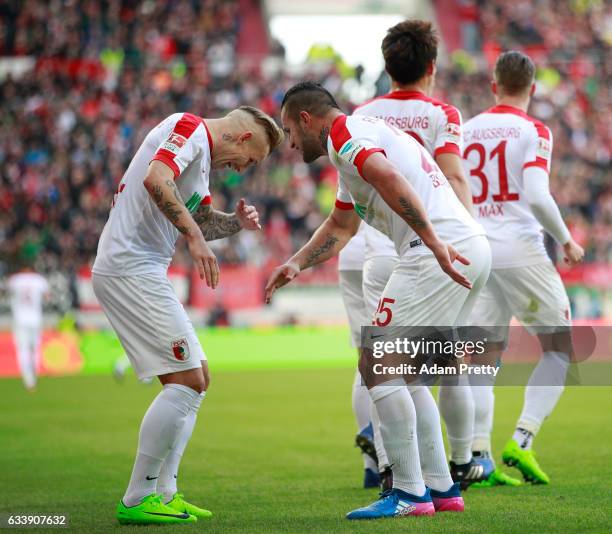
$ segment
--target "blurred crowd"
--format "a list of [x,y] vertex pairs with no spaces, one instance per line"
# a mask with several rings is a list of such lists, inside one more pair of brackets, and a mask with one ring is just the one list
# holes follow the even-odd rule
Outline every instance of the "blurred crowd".
[[[0,268],[5,272],[22,260],[35,260],[39,269],[73,274],[93,260],[99,235],[107,218],[113,193],[131,157],[147,132],[168,114],[185,110],[206,117],[215,117],[241,104],[252,104],[277,117],[283,92],[296,81],[283,67],[283,49],[277,43],[266,62],[241,61],[236,48],[240,27],[239,0],[178,1],[94,0],[9,0],[0,4],[0,57],[33,56],[36,65],[21,76],[8,75],[0,80],[1,121],[0,126]],[[555,138],[552,180],[552,190],[579,241],[587,248],[587,261],[612,260],[612,187],[610,183],[611,105],[610,7],[601,2],[516,1],[482,1],[475,20],[482,54],[455,52],[439,69],[437,95],[459,107],[465,120],[493,104],[489,89],[491,59],[500,49],[521,48],[533,55],[538,67],[538,92],[530,112],[551,126]],[[263,233],[245,232],[214,244],[220,262],[265,265],[281,260],[308,238],[334,203],[336,180],[335,171],[323,161],[313,166],[302,164],[286,143],[269,159],[241,176],[229,170],[212,175],[214,207],[230,212],[241,195],[257,206],[265,223]],[[303,77],[317,78],[336,94],[360,82],[361,69],[347,71],[331,61],[307,67]],[[179,244],[175,261],[189,265],[185,247]],[[340,102],[349,111],[357,103],[343,97]]]

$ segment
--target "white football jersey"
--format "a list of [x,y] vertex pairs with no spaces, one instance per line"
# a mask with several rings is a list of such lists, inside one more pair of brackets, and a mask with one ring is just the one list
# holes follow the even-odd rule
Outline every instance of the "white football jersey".
[[211,200],[209,190],[209,177],[211,164],[212,141],[203,118],[187,113],[178,113],[170,116],[150,131],[132,160],[119,185],[110,214],[99,241],[97,255],[92,271],[106,276],[122,276],[166,272],[175,250],[175,245],[179,232],[157,207],[143,184],[150,162],[157,159],[173,169],[177,187],[189,211],[193,213],[200,204],[209,204]]
[[16,326],[29,327],[40,327],[42,323],[42,315],[43,297],[49,290],[49,286],[45,278],[40,274],[33,272],[21,272],[13,275],[8,278],[7,286],[10,297],[10,304],[14,322]]
[[339,209],[354,209],[363,220],[389,237],[393,242],[400,257],[410,254],[430,254],[429,249],[422,244],[418,236],[408,224],[388,206],[378,193],[361,175],[363,164],[370,155],[377,152],[384,154],[416,191],[424,205],[428,216],[441,240],[452,244],[476,235],[484,235],[484,230],[479,226],[460,202],[430,154],[412,137],[379,119],[366,116],[353,116],[339,115],[333,123],[328,140],[328,151],[331,162],[340,171],[336,204]]
[[[382,119],[388,124],[392,125],[412,136],[434,156],[445,153],[450,153],[462,156],[462,122],[460,112],[453,106],[427,96],[423,93],[418,91],[393,91],[385,95],[373,99],[356,108],[353,114],[376,117]],[[368,226],[365,231],[365,240],[366,246],[365,259],[380,256],[396,256],[395,248],[392,242],[373,227]]]
[[553,143],[551,131],[543,124],[516,107],[504,105],[498,105],[478,115],[466,122],[464,129],[464,167],[472,190],[475,216],[485,229],[492,249],[493,268],[506,268],[533,265],[548,260],[543,241],[542,227],[533,214],[524,193],[523,170],[531,166],[537,166],[549,173]]

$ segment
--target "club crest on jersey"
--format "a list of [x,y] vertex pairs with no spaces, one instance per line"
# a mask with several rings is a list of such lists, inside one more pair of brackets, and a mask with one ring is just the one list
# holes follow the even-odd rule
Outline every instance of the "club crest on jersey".
[[168,138],[165,142],[162,148],[171,152],[176,155],[184,145],[187,141],[187,138],[179,134],[172,132]]
[[177,340],[172,341],[171,345],[173,354],[176,360],[185,361],[189,359],[190,355],[189,347],[186,338],[182,338]]

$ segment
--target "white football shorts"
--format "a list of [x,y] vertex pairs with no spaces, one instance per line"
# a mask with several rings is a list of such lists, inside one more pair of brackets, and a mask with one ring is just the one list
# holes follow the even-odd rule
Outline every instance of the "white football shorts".
[[433,254],[421,255],[406,255],[398,261],[382,293],[375,316],[375,325],[382,328],[372,335],[372,339],[383,336],[387,340],[405,335],[407,326],[462,326],[466,324],[473,306],[490,273],[491,263],[491,253],[489,244],[485,236],[474,236],[454,244],[459,253],[471,260],[468,266],[455,261],[454,266],[472,282],[471,291],[460,285],[443,272]]
[[92,281],[95,294],[118,337],[139,379],[201,367],[201,361],[206,358],[191,321],[175,293],[167,277],[154,274],[119,277],[94,274]]
[[342,298],[348,319],[350,330],[350,341],[352,347],[357,348],[361,346],[361,326],[369,324],[365,311],[363,291],[362,288],[362,271],[356,270],[339,270],[339,285]]
[[571,324],[571,316],[569,300],[559,274],[550,260],[538,264],[520,267],[493,269],[490,276],[473,309],[469,323],[478,326],[498,326],[496,341],[507,342],[509,324],[513,316],[533,335],[540,333],[544,334],[567,329]]
[[393,271],[399,260],[398,256],[375,256],[364,261],[363,278],[363,291],[367,324],[372,324],[376,312],[383,292],[388,281]]

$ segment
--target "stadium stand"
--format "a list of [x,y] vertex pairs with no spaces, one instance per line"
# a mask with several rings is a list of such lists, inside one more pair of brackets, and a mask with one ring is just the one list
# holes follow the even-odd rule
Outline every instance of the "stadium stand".
[[[166,116],[181,109],[209,117],[246,102],[277,116],[281,97],[295,80],[283,69],[271,76],[249,57],[241,12],[253,12],[254,2],[229,0],[139,2],[135,0],[53,2],[12,0],[0,5],[0,60],[24,57],[34,58],[33,69],[20,76],[6,75],[0,82],[1,115],[0,130],[0,274],[7,274],[20,260],[33,260],[41,271],[56,273],[68,291],[68,304],[77,305],[77,274],[90,264],[118,182],[132,154],[150,128]],[[539,89],[531,113],[550,124],[555,138],[552,189],[573,232],[587,251],[587,262],[609,263],[612,258],[612,187],[610,183],[611,129],[608,118],[612,109],[608,93],[612,68],[609,51],[611,38],[603,22],[611,9],[601,2],[505,2],[499,0],[483,2],[457,1],[459,21],[470,27],[459,36],[463,39],[439,72],[438,95],[458,106],[466,119],[492,103],[488,82],[491,62],[499,50],[519,47],[534,56],[538,66]],[[286,144],[272,158],[243,175],[225,171],[212,178],[214,206],[229,211],[242,195],[258,206],[266,229],[261,233],[245,232],[213,245],[220,261],[226,265],[248,264],[264,269],[304,242],[333,204],[336,176],[324,161],[309,167],[298,161]],[[306,76],[315,77],[336,92],[342,79],[335,64],[308,70]],[[334,265],[329,265],[305,280],[334,281]],[[174,263],[190,269],[189,257],[180,245]],[[282,66],[282,47],[272,42],[271,53]],[[342,101],[348,111],[359,102]],[[257,38],[257,53],[266,48]],[[565,38],[571,28],[574,39]]]

